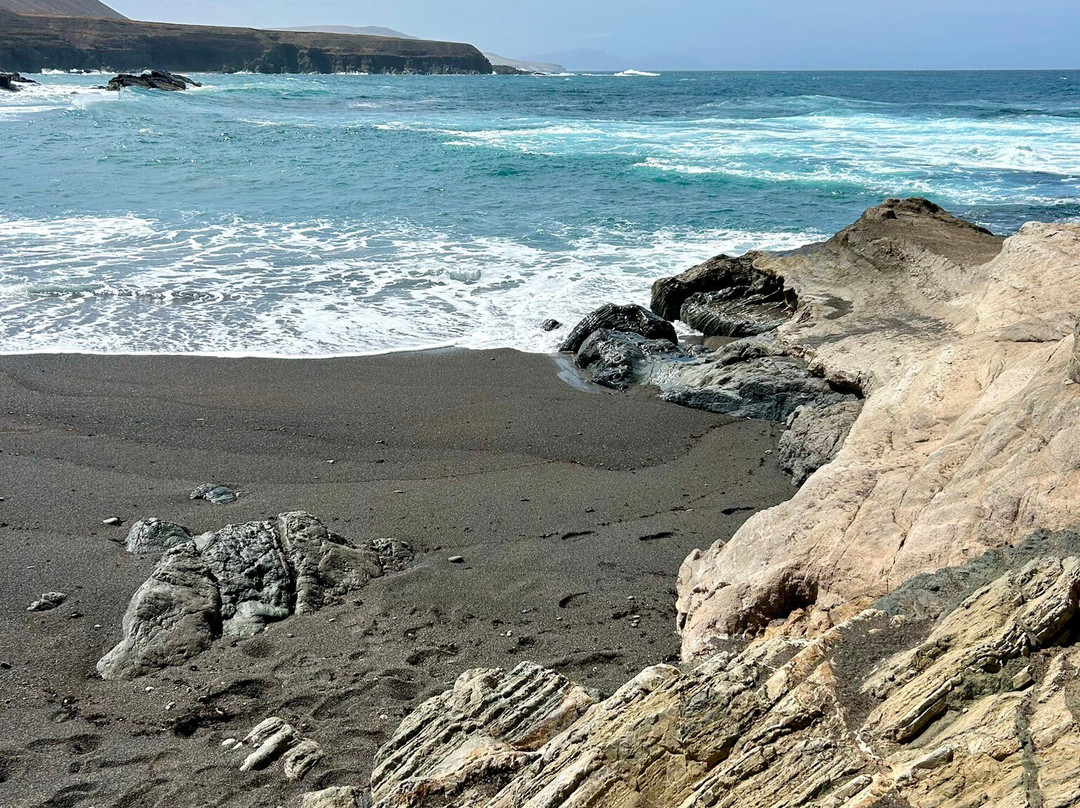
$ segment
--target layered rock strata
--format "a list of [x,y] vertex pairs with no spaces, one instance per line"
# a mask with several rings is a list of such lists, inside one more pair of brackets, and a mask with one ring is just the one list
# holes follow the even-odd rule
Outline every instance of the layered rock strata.
[[593,808],[743,806],[842,808],[952,808],[981,805],[1065,808],[1080,801],[1080,716],[1076,708],[1080,590],[1080,555],[1080,533],[1036,534],[1016,550],[990,554],[967,565],[917,579],[864,611],[810,640],[782,634],[761,639],[742,651],[721,653],[689,669],[664,664],[645,670],[610,697],[597,703],[557,674],[525,664],[510,672],[494,670],[465,673],[453,690],[424,704],[385,745],[371,783],[375,808]]
[[[793,376],[793,366],[823,385],[812,399],[790,407],[781,458],[805,484],[790,502],[752,517],[730,542],[689,556],[679,576],[679,618],[685,665],[652,667],[563,727],[554,721],[524,742],[499,730],[502,715],[526,709],[541,716],[560,714],[574,685],[534,668],[467,673],[452,691],[420,708],[383,749],[371,789],[378,808],[608,808],[811,806],[838,808],[956,808],[985,805],[1060,808],[1080,804],[1080,708],[1075,683],[1080,666],[1080,532],[1066,528],[1080,522],[1080,366],[1074,332],[1080,288],[1080,225],[1029,224],[1007,241],[953,217],[925,200],[888,200],[827,242],[788,253],[719,258],[654,288],[653,311],[669,320],[706,304],[725,328],[750,334],[714,351],[599,327],[577,346],[577,363],[609,387],[654,384],[667,397],[700,406],[724,390],[739,407],[758,399],[780,412],[781,391],[746,382]],[[491,684],[473,688],[474,675]]]

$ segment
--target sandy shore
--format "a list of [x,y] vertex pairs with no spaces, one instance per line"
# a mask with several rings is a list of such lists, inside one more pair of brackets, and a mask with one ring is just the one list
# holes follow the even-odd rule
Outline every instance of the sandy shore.
[[[551,357],[500,351],[410,354],[335,360],[237,360],[171,357],[0,356],[0,664],[0,801],[2,806],[289,805],[303,789],[363,781],[376,748],[419,700],[443,690],[464,669],[511,665],[526,658],[560,669],[582,683],[608,692],[647,665],[675,657],[674,582],[685,554],[731,535],[753,512],[790,498],[795,489],[774,461],[777,426],[727,419],[650,399],[567,384]],[[128,555],[119,543],[127,529],[104,527],[102,519],[158,516],[200,531],[305,509],[348,538],[395,537],[412,543],[418,560],[404,573],[376,580],[356,598],[311,616],[292,618],[253,640],[220,643],[182,668],[171,668],[132,682],[103,682],[93,673],[96,660],[119,640],[121,614],[156,559]],[[299,787],[286,784],[278,768],[243,775],[219,745],[272,713],[288,718],[325,748],[328,757]],[[188,491],[203,482],[224,483],[243,493],[238,504],[222,507],[189,500]],[[68,601],[52,612],[27,613],[29,602],[52,589],[69,593]]]

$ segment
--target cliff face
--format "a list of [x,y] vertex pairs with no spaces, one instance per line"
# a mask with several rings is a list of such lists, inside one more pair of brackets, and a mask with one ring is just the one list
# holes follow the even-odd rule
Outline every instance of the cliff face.
[[332,34],[265,31],[247,29],[137,22],[123,19],[98,19],[20,15],[0,10],[0,67],[21,72],[39,72],[44,69],[89,69],[115,71],[150,69],[195,72],[323,73],[342,72],[399,73],[492,73],[492,66],[475,47],[466,44]]
[[[602,340],[623,339],[628,377],[670,393],[700,382],[714,402],[762,387],[717,387],[718,369],[751,362],[801,361],[836,389],[865,395],[833,461],[813,472],[791,502],[752,517],[730,541],[690,555],[678,580],[685,665],[648,668],[607,699],[596,701],[557,674],[530,667],[468,673],[447,693],[423,706],[381,751],[370,787],[377,808],[752,808],[965,808],[978,805],[1059,808],[1080,804],[1080,710],[1076,680],[1080,665],[1080,462],[1080,388],[1074,328],[1080,291],[1080,225],[1031,224],[1004,241],[921,200],[889,200],[827,242],[787,254],[717,259],[654,288],[654,310],[669,316],[706,309],[724,326],[772,321],[783,299],[791,316],[765,340],[756,335],[709,355],[682,355],[665,365],[671,345],[605,330]],[[360,790],[309,794],[305,808],[362,803]]]

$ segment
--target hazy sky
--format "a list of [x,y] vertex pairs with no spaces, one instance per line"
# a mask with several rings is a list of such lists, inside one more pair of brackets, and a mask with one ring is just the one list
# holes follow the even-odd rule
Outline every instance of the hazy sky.
[[274,27],[311,24],[382,25],[422,37],[465,41],[506,56],[519,57],[586,49],[612,54],[628,67],[743,69],[948,68],[1080,68],[1080,0],[810,0],[424,0],[302,0],[172,0],[151,4],[134,0],[117,0],[110,5],[135,19],[151,10],[157,19],[179,22]]

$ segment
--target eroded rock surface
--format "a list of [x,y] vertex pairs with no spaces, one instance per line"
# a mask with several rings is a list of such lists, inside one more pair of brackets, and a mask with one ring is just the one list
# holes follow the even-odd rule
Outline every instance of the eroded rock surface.
[[782,435],[779,445],[780,460],[783,468],[790,473],[796,485],[801,485],[816,471],[831,462],[839,453],[862,409],[863,401],[857,399],[826,402],[819,401],[800,406],[793,411],[787,422],[788,430]]
[[561,352],[577,352],[590,335],[599,330],[604,329],[643,336],[647,339],[662,339],[674,344],[678,342],[677,334],[671,323],[640,306],[606,304],[584,318],[570,333],[560,347]]
[[[515,672],[477,671],[464,675],[452,691],[428,702],[402,725],[382,753],[372,783],[375,806],[421,808],[616,808],[734,806],[861,808],[880,806],[943,808],[983,805],[1065,808],[1080,801],[1080,726],[1075,705],[1080,556],[1040,555],[1025,561],[1031,551],[1080,547],[1080,535],[1031,542],[1024,552],[995,555],[949,572],[946,595],[929,575],[809,641],[784,633],[764,638],[743,651],[722,653],[686,671],[666,664],[647,669],[606,700],[593,705],[569,696],[574,687],[552,673],[522,665]],[[523,742],[519,724],[507,719],[528,712],[560,718]],[[985,584],[987,573],[1006,571]]]
[[154,70],[145,72],[139,75],[127,74],[120,74],[112,78],[107,84],[106,89],[112,91],[118,91],[124,88],[133,88],[172,91],[183,91],[192,86],[201,87],[200,83],[182,75],[160,70]]
[[180,525],[155,518],[150,518],[137,521],[130,530],[125,542],[126,549],[130,552],[136,554],[162,552],[170,548],[192,540],[192,536],[188,529]]
[[97,663],[102,678],[133,678],[152,669],[177,664],[202,652],[222,635],[245,637],[260,633],[266,626],[295,614],[313,612],[331,600],[363,587],[371,578],[401,569],[413,556],[405,543],[386,538],[356,546],[329,532],[320,521],[307,513],[284,513],[275,520],[227,527],[172,546],[165,552],[151,576],[135,594],[123,619],[124,639]]
[[790,502],[753,516],[730,541],[690,555],[680,573],[678,605],[686,659],[709,653],[717,639],[753,634],[798,609],[811,608],[826,623],[837,622],[915,575],[953,565],[1018,540],[1040,526],[1059,529],[1077,522],[1080,479],[1080,387],[1067,383],[1080,289],[1080,225],[1028,224],[1007,241],[953,217],[925,200],[889,200],[828,241],[782,255],[754,254],[753,268],[782,278],[799,304],[794,317],[772,334],[777,350],[806,360],[809,370],[840,390],[857,388],[866,394],[862,411],[835,459],[812,475]]

